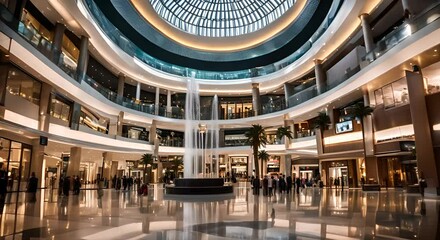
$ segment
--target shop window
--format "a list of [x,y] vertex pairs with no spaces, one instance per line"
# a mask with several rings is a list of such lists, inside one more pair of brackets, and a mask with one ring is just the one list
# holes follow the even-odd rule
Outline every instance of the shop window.
[[140,127],[128,126],[123,126],[122,134],[123,136],[128,138],[141,140],[146,141],[150,140],[149,139],[148,133],[145,129],[145,128]]
[[440,75],[436,75],[428,78],[425,78],[425,80],[427,88],[427,92],[428,94],[432,94],[440,92]]
[[383,100],[382,89],[378,89],[374,91],[375,101],[376,106],[383,105]]
[[0,171],[6,172],[8,163],[10,146],[10,141],[6,139],[2,138],[0,138]]
[[41,83],[35,80],[25,73],[20,70],[16,68],[11,68],[8,75],[7,84],[7,92],[13,95],[21,97],[35,104],[39,105],[41,88]]
[[80,124],[89,127],[89,128],[99,132],[107,134],[108,132],[108,120],[99,117],[91,113],[91,112],[84,108],[82,108],[81,111],[80,120]]
[[403,78],[390,84],[386,85],[381,88],[374,91],[376,106],[383,104],[384,108],[386,109],[407,104],[409,103],[409,98],[407,86],[406,78]]
[[387,108],[391,108],[395,106],[394,104],[394,100],[392,86],[390,85],[388,85],[382,88],[383,96],[384,107]]
[[392,83],[392,85],[394,98],[394,102],[396,106],[403,105],[409,103],[409,98],[407,86],[406,81],[406,79],[402,79],[400,80]]
[[70,118],[70,111],[71,107],[70,104],[67,103],[58,98],[54,97],[52,97],[51,102],[50,111],[50,115],[55,118],[68,122],[69,122]]

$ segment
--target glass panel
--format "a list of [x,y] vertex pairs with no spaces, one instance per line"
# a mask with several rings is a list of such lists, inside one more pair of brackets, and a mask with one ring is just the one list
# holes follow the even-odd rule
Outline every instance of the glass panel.
[[22,158],[21,167],[20,191],[26,191],[27,186],[27,182],[30,176],[30,172],[31,158],[31,149],[27,148],[23,148]]
[[9,155],[8,176],[8,185],[7,187],[8,191],[18,191],[19,187],[20,179],[19,177],[20,173],[20,168],[21,150],[22,144],[17,142],[12,142],[11,146],[10,157]]
[[51,101],[50,115],[56,118],[60,119],[64,121],[69,121],[70,113],[70,105],[67,104],[55,98],[52,98]]
[[395,106],[394,101],[393,91],[392,88],[391,84],[382,88],[383,96],[384,107],[386,108],[390,108]]
[[39,104],[40,97],[41,83],[35,80],[25,73],[18,69],[14,67],[12,67],[9,73],[7,83],[7,90],[10,94],[22,97],[31,102],[35,104]]
[[2,138],[0,138],[0,171],[7,171],[7,164],[9,156],[10,142],[9,140]]
[[393,91],[395,105],[397,106],[409,103],[409,99],[407,85],[406,78],[402,78],[402,79],[392,83],[392,87]]
[[440,92],[440,75],[433,75],[426,79],[427,85],[427,90],[428,94],[433,94],[439,92]]
[[385,102],[383,102],[382,89],[378,89],[374,91],[376,106],[381,105]]

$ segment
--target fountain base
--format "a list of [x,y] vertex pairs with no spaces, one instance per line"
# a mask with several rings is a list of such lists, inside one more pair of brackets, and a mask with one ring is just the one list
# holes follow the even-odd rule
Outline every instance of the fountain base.
[[205,195],[222,194],[233,193],[233,187],[231,186],[224,185],[224,180],[221,178],[183,178],[179,179],[175,179],[174,184],[166,187],[166,194],[187,195]]

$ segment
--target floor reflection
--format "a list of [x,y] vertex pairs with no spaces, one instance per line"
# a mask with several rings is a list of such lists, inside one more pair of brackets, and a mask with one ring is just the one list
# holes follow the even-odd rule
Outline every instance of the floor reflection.
[[27,202],[25,192],[8,196],[1,215],[0,230],[0,239],[223,239],[397,239],[440,239],[439,227],[440,199],[429,198],[423,199],[418,195],[405,193],[397,188],[386,191],[366,193],[359,190],[304,189],[300,193],[280,194],[271,197],[253,196],[251,190],[245,183],[241,183],[234,188],[234,195],[215,198],[198,197],[185,200],[164,196],[162,185],[155,185],[149,191],[149,196],[138,196],[134,190],[129,192],[110,190],[106,190],[100,199],[96,190],[83,191],[78,195],[72,195],[67,197],[59,196],[57,191],[47,190],[37,193],[37,202]]

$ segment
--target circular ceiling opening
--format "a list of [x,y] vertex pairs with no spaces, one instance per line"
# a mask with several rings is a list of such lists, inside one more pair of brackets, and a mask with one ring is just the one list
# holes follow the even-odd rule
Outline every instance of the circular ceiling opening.
[[263,28],[278,19],[294,5],[296,0],[200,0],[178,0],[174,1],[164,0],[150,0],[150,2],[156,12],[171,25],[185,32],[195,35],[209,37],[232,37],[251,33]]

